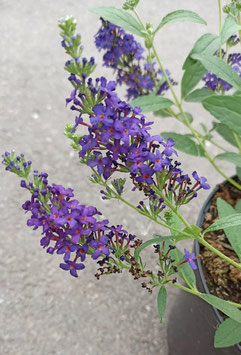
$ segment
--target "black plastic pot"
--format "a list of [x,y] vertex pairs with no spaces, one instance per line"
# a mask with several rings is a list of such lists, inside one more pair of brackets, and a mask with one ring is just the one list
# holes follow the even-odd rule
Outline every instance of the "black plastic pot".
[[[183,291],[180,292],[176,303],[172,309],[168,319],[168,337],[169,355],[241,355],[241,345],[225,348],[214,348],[214,337],[215,331],[223,319],[221,315],[217,309],[211,306],[197,297]],[[198,268],[196,272],[197,287],[201,292],[210,293],[205,280],[202,268],[201,262],[198,258],[197,262]],[[206,201],[200,213],[197,223],[198,227],[202,227],[206,213],[209,209],[213,198],[215,194],[220,189],[216,187]],[[195,253],[200,254],[200,246],[198,242],[195,242]]]

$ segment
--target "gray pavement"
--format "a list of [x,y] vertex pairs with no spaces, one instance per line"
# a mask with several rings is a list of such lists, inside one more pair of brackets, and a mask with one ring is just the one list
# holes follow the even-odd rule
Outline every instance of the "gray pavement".
[[[39,246],[40,233],[25,226],[27,218],[20,207],[28,197],[25,191],[20,189],[17,177],[0,168],[0,236],[0,355],[105,355],[132,355],[169,355],[167,345],[167,331],[168,315],[174,303],[178,302],[178,292],[169,289],[168,309],[164,325],[159,323],[156,311],[156,291],[152,296],[143,290],[138,282],[134,282],[128,273],[106,277],[99,281],[94,278],[95,263],[90,262],[77,280],[58,267],[61,257],[48,255]],[[33,167],[49,173],[50,182],[72,187],[82,204],[95,204],[113,224],[123,224],[128,231],[147,238],[155,232],[160,232],[159,228],[117,202],[103,202],[99,196],[99,188],[88,181],[89,169],[78,164],[78,158],[72,151],[66,138],[63,134],[65,124],[74,120],[71,110],[65,108],[65,100],[71,89],[63,67],[67,57],[61,47],[57,20],[72,13],[77,19],[85,49],[84,53],[87,57],[94,55],[99,62],[96,75],[106,74],[111,79],[112,73],[101,66],[101,55],[95,49],[93,38],[99,27],[98,18],[87,10],[100,5],[117,5],[115,0],[64,1],[0,0],[0,44],[1,51],[0,60],[0,152],[15,149],[33,161]],[[181,4],[177,1],[140,0],[139,12],[146,21],[152,21],[156,25],[166,13],[182,8],[197,11],[208,23],[208,27],[190,22],[167,26],[157,40],[160,55],[175,79],[179,82],[182,74],[181,67],[188,52],[197,38],[206,31],[218,32],[218,22],[217,2],[184,0]],[[195,159],[184,154],[179,155],[184,170],[190,173],[195,169],[207,177],[212,186],[222,180],[203,159]],[[195,222],[200,207],[208,194],[202,192],[198,200],[186,207],[183,212],[191,223]],[[156,132],[171,130],[186,131],[173,119],[156,119]],[[186,105],[186,109],[195,114],[197,126],[201,122],[210,123],[210,116],[197,105]],[[230,174],[234,171],[227,166]],[[192,245],[186,244],[191,250]]]

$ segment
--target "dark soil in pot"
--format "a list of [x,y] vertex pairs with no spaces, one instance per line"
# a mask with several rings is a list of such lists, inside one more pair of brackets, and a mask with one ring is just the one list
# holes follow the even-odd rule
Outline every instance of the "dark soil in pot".
[[[180,293],[177,302],[172,309],[168,321],[168,337],[169,355],[201,355],[205,354],[210,355],[241,355],[241,347],[237,346],[219,349],[215,349],[213,344],[215,331],[222,320],[224,315],[219,312],[206,303],[194,296],[185,292]],[[195,243],[195,252],[200,255],[198,262],[198,269],[196,273],[197,283],[197,288],[202,292],[211,293],[223,299],[229,299],[237,303],[241,303],[241,275],[240,271],[226,263],[204,248],[200,248],[199,244]],[[207,200],[200,214],[198,221],[198,226],[206,228],[217,219],[217,199],[219,196],[234,207],[241,198],[241,192],[227,182],[219,185],[212,193]],[[237,257],[229,243],[223,231],[217,231],[209,234],[206,240],[228,256],[238,261]]]
[[[237,303],[241,303],[241,270],[239,270],[217,256],[205,248],[201,246],[200,250],[203,273],[210,293],[223,299],[232,301]],[[219,185],[217,190],[212,199],[209,209],[205,214],[205,218],[202,224],[204,229],[214,222],[215,222],[218,217],[217,204],[217,199],[221,198],[231,205],[233,207],[235,207],[241,198],[241,191],[236,189],[236,188],[228,183],[224,183]],[[207,234],[205,239],[214,247],[230,258],[238,262],[240,261],[227,239],[223,230],[219,230]],[[240,234],[240,241],[241,239],[241,232]]]

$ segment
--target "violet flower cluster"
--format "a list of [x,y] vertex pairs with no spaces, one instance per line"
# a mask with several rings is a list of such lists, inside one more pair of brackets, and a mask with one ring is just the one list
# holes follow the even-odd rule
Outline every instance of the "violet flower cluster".
[[[120,100],[115,92],[116,84],[114,81],[106,82],[108,81],[102,76],[99,81],[99,86],[95,90],[96,94],[92,90],[93,102],[97,101],[97,96],[102,98],[102,103],[95,105],[92,109],[93,113],[89,117],[88,122],[84,122],[81,112],[76,120],[76,124],[73,129],[74,131],[78,124],[83,125],[88,127],[88,134],[84,135],[79,141],[80,149],[79,156],[84,159],[88,166],[97,169],[97,173],[102,176],[106,181],[115,171],[128,172],[136,188],[143,190],[148,194],[150,198],[155,200],[157,197],[151,187],[153,185],[157,187],[161,184],[160,179],[164,182],[163,187],[166,195],[173,194],[176,203],[180,205],[188,202],[191,198],[196,197],[198,189],[202,188],[207,189],[209,188],[205,178],[200,179],[196,173],[192,174],[197,183],[192,183],[188,175],[183,173],[178,162],[172,159],[172,155],[178,155],[174,148],[174,141],[170,138],[165,142],[160,135],[151,135],[149,131],[153,122],[146,121],[145,116],[141,114],[141,109],[137,107],[133,108],[126,102]],[[82,106],[81,100],[85,98],[83,92],[74,89],[70,97],[66,99],[66,103],[73,102],[72,110],[80,111]]]
[[[128,87],[127,92],[127,96],[128,100],[151,92],[155,89],[157,89],[157,95],[160,95],[168,90],[169,86],[165,80],[161,70],[155,70],[155,65],[149,61],[145,62],[143,55],[144,50],[139,42],[137,42],[131,34],[127,34],[124,30],[119,27],[114,25],[102,19],[102,25],[95,37],[95,41],[96,47],[100,50],[105,50],[105,53],[103,57],[104,65],[107,67],[113,68],[117,74],[117,78],[116,80],[119,85],[124,84]],[[169,80],[174,84],[174,82],[171,78],[168,69],[165,73],[169,76]]]

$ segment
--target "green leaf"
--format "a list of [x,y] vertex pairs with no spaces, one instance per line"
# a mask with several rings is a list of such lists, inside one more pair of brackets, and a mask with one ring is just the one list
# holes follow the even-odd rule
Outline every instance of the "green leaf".
[[225,152],[227,153],[222,153],[216,156],[215,159],[224,160],[229,162],[239,167],[241,167],[241,155],[233,152]]
[[161,286],[159,292],[158,291],[157,304],[158,314],[160,321],[161,323],[165,314],[166,308],[166,304],[167,294],[166,290],[164,286]]
[[190,52],[185,61],[183,65],[183,69],[185,70],[182,80],[181,85],[181,94],[183,98],[196,86],[207,72],[206,68],[198,61],[192,58],[193,55],[198,54],[205,52],[205,55],[213,55],[215,51],[219,48],[220,42],[219,37],[213,34],[207,33],[199,38]]
[[214,347],[217,348],[227,347],[232,346],[241,342],[241,324],[233,319],[227,318],[222,322],[218,328],[215,333],[214,342]]
[[239,213],[237,214],[232,216],[228,216],[221,218],[208,227],[204,232],[204,234],[209,232],[212,231],[223,229],[230,227],[240,226],[241,224],[241,213]]
[[187,70],[188,69],[190,65],[194,64],[196,62],[192,57],[193,54],[199,54],[204,52],[208,53],[212,55],[219,47],[220,40],[218,36],[214,34],[208,33],[203,35],[195,42],[194,47],[193,47],[186,59],[183,65],[183,70]]
[[197,227],[199,226],[194,225],[190,225],[190,227],[186,227],[183,231],[184,232],[189,233],[193,235],[193,237],[198,236],[199,236],[201,232],[201,228]]
[[203,54],[194,54],[193,53],[192,58],[198,60],[207,70],[223,80],[227,81],[230,84],[236,89],[239,90],[241,89],[241,79],[238,75],[233,69],[233,68],[221,59],[215,56],[208,55],[204,52]]
[[[185,115],[189,122],[190,123],[194,122],[193,121],[193,117],[190,113],[186,112],[185,111]],[[179,119],[183,122],[185,122],[184,118],[183,117],[182,113],[180,113],[177,115]]]
[[239,310],[234,306],[230,304],[226,301],[210,294],[201,294],[201,298],[205,301],[218,309],[231,318],[239,323],[241,323],[241,311]]
[[208,111],[217,119],[226,125],[232,130],[241,135],[241,119],[240,121],[241,113],[241,101],[240,96],[232,95],[234,96],[213,96],[204,100],[202,104],[204,108]]
[[207,89],[203,88],[204,89],[197,89],[195,90],[185,97],[185,101],[188,102],[201,102],[208,97],[216,95],[212,90]]
[[241,200],[239,200],[235,206],[235,208],[236,212],[241,213]]
[[[239,179],[240,181],[241,179],[241,168],[240,167],[236,167],[236,172]],[[241,212],[241,211],[240,210],[240,212]]]
[[175,148],[187,154],[191,154],[190,155],[203,157],[205,156],[202,148],[193,141],[186,135],[182,135],[177,133],[171,132],[162,132],[161,135],[165,140],[169,138],[172,138],[175,142]]
[[241,26],[237,23],[236,19],[231,15],[228,15],[225,21],[220,35],[221,39],[221,43],[225,43],[231,36],[240,30],[241,30]]
[[172,101],[163,97],[150,94],[151,95],[147,95],[141,96],[135,99],[130,103],[132,107],[135,107],[136,106],[141,108],[144,113],[151,112],[153,112],[170,107],[173,103]]
[[[166,211],[165,211],[164,215],[166,222],[167,225],[177,230],[181,230],[182,222],[180,218],[170,209]],[[177,232],[173,231],[170,231],[172,236],[174,237],[177,236]]]
[[[240,260],[241,260],[241,251],[240,234],[240,230],[235,227],[228,227],[230,228],[225,228],[224,231],[226,235],[229,242],[233,248]],[[218,214],[219,218],[222,218],[226,216],[236,215],[238,212],[232,206],[222,199],[218,197],[217,202]]]
[[220,123],[215,122],[214,127],[216,132],[220,134],[227,142],[236,147],[237,147],[236,141],[235,141],[234,137],[233,132],[226,124]]
[[104,19],[105,20],[109,21],[113,24],[117,26],[119,26],[125,30],[131,33],[139,36],[144,37],[144,35],[142,32],[142,27],[139,23],[131,14],[126,11],[122,9],[114,8],[116,7],[100,6],[102,7],[98,7],[91,10],[90,11],[98,15]]
[[162,110],[160,110],[153,112],[155,116],[163,118],[170,117],[171,117],[173,116],[166,111],[161,109]]
[[190,91],[196,87],[196,86],[204,76],[205,75],[207,71],[201,63],[193,61],[193,62],[184,73],[181,83],[181,94],[182,98],[186,98],[185,97]]
[[191,11],[185,10],[178,10],[168,14],[163,18],[161,22],[157,28],[154,33],[155,33],[165,25],[169,23],[180,22],[186,21],[199,23],[207,25],[206,21],[200,17],[197,13]]

